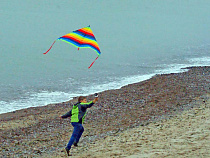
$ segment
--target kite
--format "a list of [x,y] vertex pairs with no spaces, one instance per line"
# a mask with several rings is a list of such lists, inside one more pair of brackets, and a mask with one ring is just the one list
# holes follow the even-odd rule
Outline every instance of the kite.
[[60,40],[68,43],[78,48],[78,51],[81,48],[90,48],[94,50],[97,54],[98,56],[96,58],[88,68],[90,68],[95,62],[101,54],[100,49],[97,42],[95,37],[89,25],[88,27],[82,28],[65,35],[61,37],[60,37],[54,41],[50,48],[44,53],[42,54],[47,54],[50,50],[57,40]]

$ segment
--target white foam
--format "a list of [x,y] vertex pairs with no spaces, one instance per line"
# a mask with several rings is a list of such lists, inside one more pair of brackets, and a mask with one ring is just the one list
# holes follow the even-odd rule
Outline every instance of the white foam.
[[181,69],[183,68],[197,66],[210,66],[210,57],[203,57],[199,58],[194,58],[186,59],[187,64],[177,64],[163,65],[164,68],[165,66],[165,68],[158,70],[155,71],[156,74],[163,74],[174,73],[178,73],[187,71],[187,69]]
[[194,66],[210,66],[210,57],[203,57],[199,58],[193,58],[187,59],[187,64],[177,64],[163,65],[159,67],[166,67],[158,70],[155,70],[154,73],[151,74],[141,75],[130,76],[117,79],[114,81],[107,83],[96,85],[94,85],[82,88],[82,89],[87,95],[106,90],[118,89],[129,84],[131,84],[143,81],[149,79],[153,76],[157,74],[164,74],[175,73],[179,73],[189,71],[186,69],[182,69],[184,68]]
[[108,83],[107,83],[96,85],[92,85],[87,87],[83,87],[82,89],[84,93],[88,94],[92,94],[98,92],[100,92],[106,90],[118,89],[129,84],[131,84],[143,81],[148,79],[155,75],[156,74],[148,74],[146,75],[137,75],[129,77],[125,77],[117,79],[114,79],[116,80]]
[[55,92],[41,91],[43,92],[31,94],[28,98],[21,99],[10,102],[8,102],[0,101],[0,113],[12,112],[13,111],[27,108],[32,107],[42,106],[50,104],[62,102],[67,101],[73,98],[74,97],[81,95],[82,94],[73,94],[61,92]]
[[165,68],[158,70],[155,71],[156,74],[165,74],[174,73],[178,73],[188,71],[185,69],[181,69],[187,67],[190,65],[184,64],[171,64],[169,65],[165,65]]
[[210,66],[210,57],[203,57],[199,58],[193,58],[187,60],[194,65],[199,66]]

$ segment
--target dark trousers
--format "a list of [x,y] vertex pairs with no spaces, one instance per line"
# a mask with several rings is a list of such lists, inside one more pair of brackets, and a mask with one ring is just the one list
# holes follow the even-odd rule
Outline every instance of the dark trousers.
[[73,131],[72,135],[67,145],[67,147],[70,151],[72,145],[75,143],[78,143],[80,138],[81,137],[83,132],[84,132],[84,128],[81,123],[73,122],[71,123],[74,128]]

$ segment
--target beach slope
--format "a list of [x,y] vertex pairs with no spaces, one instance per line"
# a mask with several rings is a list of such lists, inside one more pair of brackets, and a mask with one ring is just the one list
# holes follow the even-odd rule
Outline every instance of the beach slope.
[[194,157],[206,157],[206,158],[210,157],[210,94],[208,94],[208,101],[203,102],[201,100],[197,102],[200,106],[184,112],[169,119],[151,123],[146,126],[142,126],[135,128],[127,130],[120,134],[115,136],[109,136],[103,140],[97,141],[89,145],[88,150],[82,153],[76,153],[78,157],[98,157],[102,158],[115,157],[141,158],[146,157]]
[[[93,107],[88,110],[84,126],[85,130],[82,137],[78,148],[73,147],[71,150],[72,157],[130,157],[209,157],[209,105],[210,83],[210,66],[204,67],[189,67],[187,71],[182,73],[162,74],[153,76],[152,78],[139,83],[131,84],[115,90],[110,90],[99,93],[99,101]],[[1,157],[67,157],[64,149],[71,135],[73,129],[69,119],[60,119],[59,116],[64,114],[72,108],[72,104],[76,102],[77,98],[66,102],[39,107],[24,109],[0,115],[0,145],[1,143],[0,153]],[[92,100],[94,96],[90,95],[87,100]]]

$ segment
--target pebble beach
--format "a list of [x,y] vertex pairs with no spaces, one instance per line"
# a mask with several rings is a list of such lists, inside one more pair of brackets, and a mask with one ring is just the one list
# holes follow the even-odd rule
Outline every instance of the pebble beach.
[[[203,67],[187,67],[187,72],[155,75],[150,79],[137,83],[128,85],[116,90],[108,90],[99,93],[99,101],[91,108],[88,111],[84,125],[85,130],[77,148],[73,147],[71,150],[71,157],[91,158],[124,157],[136,158],[143,157],[210,157],[209,148],[210,150],[210,120],[210,108],[210,65]],[[0,114],[0,142],[1,146],[0,151],[0,157],[67,157],[64,149],[71,135],[73,129],[70,123],[70,119],[61,119],[58,117],[70,110],[73,104],[77,102],[77,97],[66,102],[19,110],[10,113]],[[95,95],[91,95],[86,98],[91,101]]]

